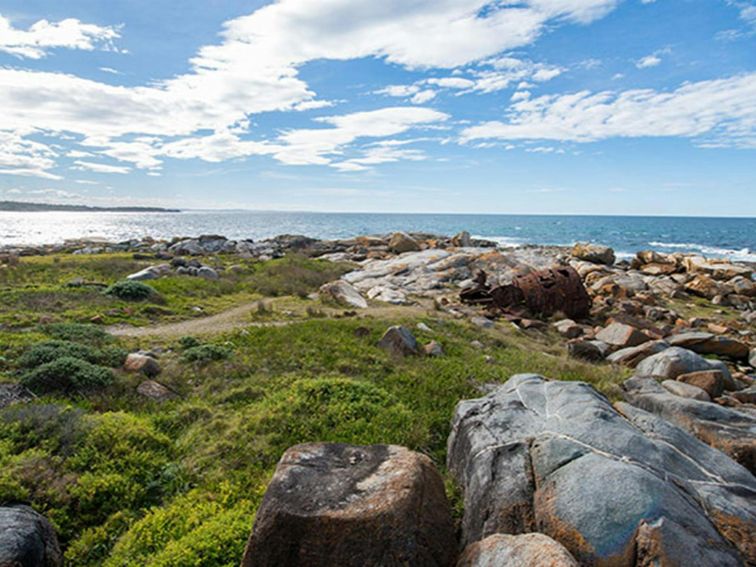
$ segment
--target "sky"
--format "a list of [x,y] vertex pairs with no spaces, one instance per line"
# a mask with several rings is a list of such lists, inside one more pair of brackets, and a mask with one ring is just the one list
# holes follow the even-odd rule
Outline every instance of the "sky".
[[0,0],[0,200],[126,205],[154,205],[187,208],[331,211],[756,216],[756,0],[280,0],[276,2],[228,0]]

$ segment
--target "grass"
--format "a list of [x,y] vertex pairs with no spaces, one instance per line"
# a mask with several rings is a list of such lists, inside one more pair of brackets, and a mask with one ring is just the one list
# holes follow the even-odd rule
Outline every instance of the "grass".
[[[254,296],[267,306],[251,315],[261,320],[293,313],[289,325],[245,328],[210,338],[134,338],[115,341],[94,325],[71,324],[82,320],[58,311],[59,324],[0,330],[0,373],[4,380],[18,380],[23,360],[45,360],[60,352],[100,362],[103,351],[147,349],[162,351],[160,381],[180,396],[160,404],[135,393],[142,377],[114,370],[114,381],[100,390],[68,398],[53,392],[33,403],[0,409],[0,503],[26,501],[54,521],[70,565],[222,566],[238,564],[268,481],[282,452],[293,444],[311,441],[401,444],[428,454],[444,474],[450,419],[458,400],[479,396],[481,385],[504,382],[514,373],[537,372],[556,379],[588,381],[612,397],[625,372],[607,365],[593,365],[569,359],[562,344],[552,334],[525,334],[504,323],[485,331],[422,308],[375,307],[359,318],[339,317],[342,312],[302,298],[346,268],[295,257],[263,263],[246,263],[240,272],[214,283],[194,278],[173,277],[151,281],[174,315],[156,315],[158,320],[193,316],[187,306],[200,302],[211,309]],[[126,257],[21,261],[17,280],[6,279],[6,294],[23,294],[38,285],[54,285],[74,273],[116,281],[139,267]],[[435,339],[443,345],[445,356],[394,358],[376,346],[383,332],[392,324],[408,325],[423,344]],[[459,493],[447,477],[447,491],[459,514]],[[16,306],[4,306],[6,316],[29,317]],[[144,313],[135,310],[129,322],[145,323]],[[93,307],[73,302],[67,308],[84,312]],[[433,330],[425,333],[414,328],[421,320]]]

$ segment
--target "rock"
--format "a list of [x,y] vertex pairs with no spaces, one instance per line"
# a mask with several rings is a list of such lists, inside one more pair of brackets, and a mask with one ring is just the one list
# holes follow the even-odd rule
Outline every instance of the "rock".
[[486,317],[471,317],[470,322],[475,326],[486,329],[494,328],[494,322]]
[[126,280],[137,281],[144,281],[157,279],[159,277],[158,273],[151,268],[147,268],[140,271],[126,276]]
[[431,341],[431,342],[425,345],[423,349],[426,355],[434,357],[443,356],[444,352],[442,347],[439,343],[435,341]]
[[218,280],[220,277],[216,270],[208,266],[201,266],[197,271],[197,276],[205,279],[214,280]]
[[449,506],[441,477],[428,457],[399,446],[376,445],[364,447],[341,444],[318,443],[294,446],[286,451],[279,462],[256,516],[255,524],[241,563],[242,567],[304,565],[309,567],[354,566],[451,566],[456,556],[456,540]]
[[670,345],[685,348],[694,352],[705,355],[709,354],[731,358],[737,360],[744,360],[748,358],[749,354],[749,346],[737,340],[728,337],[715,335],[711,333],[701,332],[689,332],[671,336],[666,339]]
[[161,371],[160,364],[153,357],[139,353],[130,353],[127,357],[123,367],[125,371],[133,373],[141,373],[149,377],[157,376]]
[[402,356],[419,354],[419,346],[416,339],[409,330],[402,326],[391,326],[385,333],[379,342],[378,346],[394,355]]
[[[448,467],[464,491],[465,510],[461,528],[463,543],[468,544],[496,533],[523,534],[537,529],[565,546],[581,565],[609,565],[620,567],[681,564],[694,557],[699,565],[738,565],[756,558],[756,547],[751,536],[756,525],[753,497],[756,492],[756,480],[747,470],[686,432],[649,413],[620,402],[615,409],[607,399],[586,383],[551,381],[535,375],[517,375],[484,398],[460,402],[455,411],[448,447]],[[705,404],[671,395],[656,384],[666,395],[686,403]]]
[[574,340],[569,342],[567,346],[569,356],[578,359],[594,362],[598,362],[603,360],[609,352],[609,346],[601,341],[593,340]]
[[596,338],[612,346],[620,348],[634,347],[651,340],[648,336],[630,325],[618,322],[614,322],[597,333]]
[[389,248],[396,253],[401,253],[419,251],[420,247],[419,243],[413,238],[405,232],[397,232],[391,235],[389,242]]
[[746,278],[750,278],[753,270],[743,265],[734,264],[725,260],[708,260],[700,256],[689,256],[684,259],[683,263],[689,272],[697,272],[707,274],[718,280],[730,280],[738,276]]
[[458,567],[578,567],[578,564],[569,552],[560,544],[548,536],[538,533],[530,533],[521,535],[494,534],[465,548],[456,566]]
[[732,289],[734,294],[750,297],[756,297],[756,282],[748,278],[741,276],[736,276],[728,281],[727,285]]
[[631,404],[644,410],[655,414],[673,423],[694,435],[707,444],[725,453],[752,472],[756,472],[756,417],[752,414],[711,403],[679,397],[672,394],[652,379],[634,376],[623,384],[624,398]]
[[723,373],[718,370],[710,370],[708,371],[701,371],[684,374],[677,377],[677,381],[695,386],[705,391],[712,399],[721,396],[725,388],[725,379]]
[[19,505],[7,507],[0,507],[0,566],[7,567],[60,567],[63,563],[63,558],[54,529],[48,520],[28,506]]
[[416,328],[420,331],[428,333],[432,333],[433,332],[431,328],[426,324],[422,322],[418,322],[420,323],[417,323]]
[[706,298],[710,300],[720,294],[719,284],[707,275],[698,275],[684,285],[683,288],[687,292],[697,296]]
[[558,333],[564,337],[572,339],[572,338],[576,338],[583,334],[583,328],[574,321],[570,319],[565,319],[560,321],[553,323],[553,327],[557,330]]
[[665,341],[661,340],[659,341],[650,341],[635,347],[630,347],[619,350],[609,355],[606,359],[611,363],[623,365],[634,369],[641,361],[651,356],[667,349],[670,345]]
[[204,250],[197,239],[189,239],[178,242],[169,247],[168,251],[172,254],[177,255],[203,255]]
[[343,280],[338,280],[333,282],[327,283],[321,287],[319,291],[322,296],[335,302],[340,305],[363,309],[368,307],[368,303],[365,299],[355,287],[349,283]]
[[0,383],[0,409],[16,403],[24,403],[33,400],[35,395],[19,384],[4,384]]
[[756,368],[756,348],[751,348],[749,352],[749,356],[748,360],[751,367]]
[[405,293],[401,290],[386,286],[375,286],[367,291],[366,295],[370,299],[396,305],[401,305],[409,303],[409,301]]
[[137,393],[144,396],[159,402],[163,402],[176,397],[176,394],[162,384],[152,380],[144,380],[137,388]]
[[615,261],[615,255],[613,250],[608,247],[594,244],[584,243],[578,243],[573,246],[571,253],[572,256],[581,260],[599,264],[612,265]]
[[663,380],[660,385],[671,393],[677,396],[708,402],[712,401],[711,400],[710,396],[702,389],[696,386],[673,380]]
[[744,404],[756,404],[756,383],[742,390],[732,392],[731,396],[740,402]]
[[729,370],[722,362],[708,360],[689,350],[678,347],[671,347],[645,359],[636,366],[636,376],[655,377],[669,379],[675,379],[681,375],[699,371],[720,370],[726,378],[730,378]]
[[472,239],[470,233],[466,231],[463,231],[452,237],[451,242],[453,246],[458,247],[472,247]]

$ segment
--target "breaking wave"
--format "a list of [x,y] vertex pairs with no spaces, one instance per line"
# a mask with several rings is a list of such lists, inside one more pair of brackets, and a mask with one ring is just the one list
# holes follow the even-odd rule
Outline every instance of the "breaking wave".
[[654,248],[662,248],[692,252],[698,252],[706,256],[722,257],[737,261],[752,262],[756,262],[756,254],[748,248],[736,249],[723,248],[695,243],[681,243],[652,241],[647,244]]

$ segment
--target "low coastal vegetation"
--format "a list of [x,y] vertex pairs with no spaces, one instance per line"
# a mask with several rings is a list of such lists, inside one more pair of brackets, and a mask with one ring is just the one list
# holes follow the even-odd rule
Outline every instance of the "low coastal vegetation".
[[[502,382],[516,372],[537,372],[567,380],[589,380],[610,395],[627,373],[614,367],[594,365],[567,358],[564,348],[549,334],[530,335],[505,326],[483,330],[453,319],[426,304],[402,308],[371,307],[361,318],[307,296],[349,269],[344,265],[292,255],[262,262],[236,258],[218,259],[218,267],[241,266],[225,272],[221,281],[171,276],[145,283],[123,282],[126,275],[144,268],[145,262],[119,255],[24,257],[14,266],[1,271],[0,381],[24,383],[37,397],[32,403],[12,405],[0,411],[0,503],[27,502],[50,519],[56,529],[69,564],[124,566],[237,565],[260,502],[277,460],[289,446],[306,441],[334,441],[359,444],[394,443],[424,452],[443,470],[450,417],[458,400],[476,396],[481,385]],[[205,316],[241,302],[256,303],[248,320],[263,322],[207,336],[113,338],[106,330],[108,324],[152,325],[196,317],[194,306]],[[411,327],[419,340],[443,343],[444,356],[398,358],[376,347],[386,327],[397,324]],[[146,397],[135,391],[144,376],[121,371],[126,353],[142,350],[158,353],[162,370],[159,380],[173,394],[162,401]],[[459,508],[459,497],[449,480],[449,495]],[[69,285],[74,280],[102,285]]]
[[[257,515],[276,514],[276,502],[260,507],[281,456],[304,457],[291,447],[311,442],[304,454],[333,456],[334,442],[358,446],[388,444],[406,447],[392,457],[435,472],[437,508],[445,510],[444,490],[462,538],[475,537],[471,516],[489,517],[488,503],[465,472],[475,444],[501,448],[512,439],[534,460],[544,446],[525,440],[531,427],[548,438],[554,427],[608,467],[624,467],[625,489],[642,499],[649,496],[643,475],[652,470],[664,495],[682,490],[666,478],[681,453],[667,449],[678,442],[687,459],[717,471],[741,470],[725,453],[746,466],[753,466],[746,423],[733,409],[752,400],[749,373],[756,351],[749,344],[756,288],[747,266],[641,252],[633,262],[616,262],[612,250],[596,246],[501,251],[464,233],[450,238],[401,234],[326,243],[292,235],[255,243],[212,236],[171,243],[136,242],[138,252],[106,249],[7,258],[0,268],[0,467],[0,508],[24,502],[49,518],[70,566],[238,566]],[[682,409],[693,400],[681,395],[693,395],[728,423],[725,433],[716,419],[705,422],[709,449],[683,431],[633,415],[649,396]],[[495,484],[515,479],[532,492],[531,472],[498,476],[484,464],[469,474],[491,483],[492,504],[505,511],[513,495]],[[606,498],[621,497],[608,485],[579,499],[590,519]],[[622,509],[619,522],[623,545],[634,546],[635,511]],[[590,563],[593,554],[565,536],[564,543]],[[699,510],[694,516],[707,526],[722,516]],[[510,282],[491,287],[481,270]],[[645,455],[632,452],[650,451],[650,467],[634,467]],[[498,457],[511,464],[519,452],[506,450]],[[717,489],[738,491],[739,484],[731,479]],[[534,303],[505,303],[525,294]],[[456,539],[450,536],[445,546],[455,555]],[[742,547],[741,529],[729,541]],[[521,510],[532,515],[532,495]],[[631,398],[637,406],[611,404]],[[728,491],[720,502],[737,502]],[[522,418],[527,428],[508,427]]]

